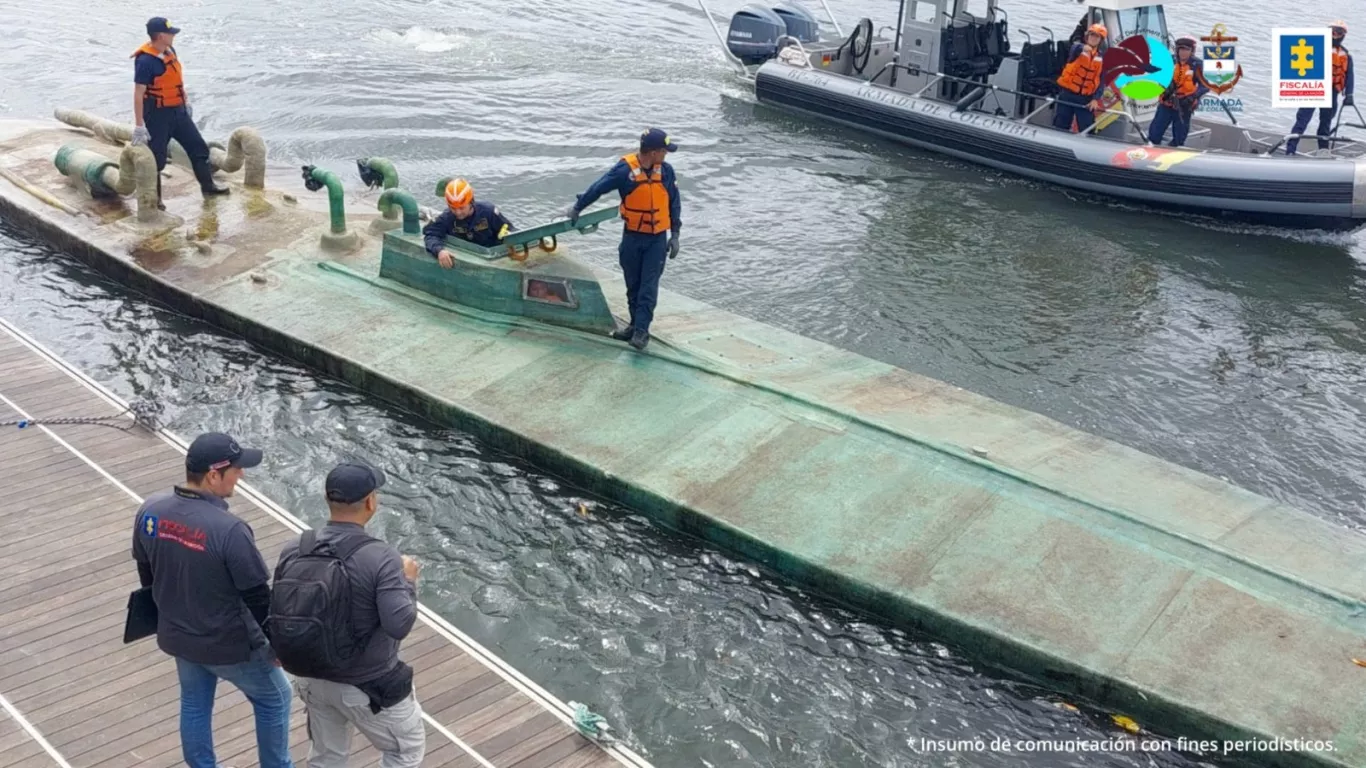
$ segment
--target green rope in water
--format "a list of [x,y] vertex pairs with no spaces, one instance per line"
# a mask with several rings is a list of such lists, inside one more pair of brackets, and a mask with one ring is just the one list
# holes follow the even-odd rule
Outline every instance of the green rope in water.
[[573,710],[573,721],[577,730],[587,738],[603,743],[611,743],[616,740],[608,733],[610,727],[602,716],[592,712],[583,704],[570,701],[569,705]]

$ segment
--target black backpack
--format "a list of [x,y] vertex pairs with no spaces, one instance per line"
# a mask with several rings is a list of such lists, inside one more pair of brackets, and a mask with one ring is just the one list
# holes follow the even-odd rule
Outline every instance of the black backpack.
[[284,670],[296,676],[324,679],[346,668],[350,659],[363,648],[369,637],[356,637],[351,620],[351,589],[345,561],[363,546],[378,541],[369,537],[349,536],[340,541],[328,540],[318,541],[317,530],[310,529],[302,534],[297,555],[277,577],[273,586],[268,622],[270,643]]

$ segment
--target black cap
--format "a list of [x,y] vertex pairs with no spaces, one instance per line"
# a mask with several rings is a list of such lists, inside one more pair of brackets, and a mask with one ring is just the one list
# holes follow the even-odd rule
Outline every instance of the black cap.
[[325,482],[326,497],[329,501],[346,504],[355,504],[385,484],[386,478],[382,470],[360,462],[344,462],[335,467],[328,475]]
[[655,128],[649,128],[641,134],[640,147],[641,151],[647,151],[661,149],[665,149],[669,152],[673,152],[677,150],[679,145],[672,142],[666,132],[661,129]]
[[152,17],[147,23],[146,28],[149,36],[154,36],[160,33],[166,33],[174,35],[180,32],[179,28],[170,26],[169,21],[164,17]]
[[190,446],[186,458],[186,467],[189,472],[204,473],[214,469],[224,469],[230,466],[244,468],[256,467],[262,461],[263,453],[258,449],[242,448],[237,441],[228,435],[216,432],[203,434],[196,438]]

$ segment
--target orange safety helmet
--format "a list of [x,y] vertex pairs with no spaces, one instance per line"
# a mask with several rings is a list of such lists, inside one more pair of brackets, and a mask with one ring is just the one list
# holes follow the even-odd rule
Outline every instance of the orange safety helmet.
[[474,199],[473,188],[463,179],[455,179],[448,183],[445,190],[445,198],[448,205],[452,210],[471,204]]
[[1100,23],[1092,23],[1087,29],[1087,33],[1093,33],[1098,35],[1103,40],[1108,39],[1108,31],[1104,24]]
[[[1335,36],[1345,36],[1348,30],[1347,21],[1339,19],[1334,21],[1329,25],[1333,30]],[[1340,30],[1341,34],[1338,34],[1338,30]]]

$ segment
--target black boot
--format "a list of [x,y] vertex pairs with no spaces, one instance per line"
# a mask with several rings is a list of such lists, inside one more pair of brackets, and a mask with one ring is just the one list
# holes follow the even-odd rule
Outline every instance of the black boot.
[[649,336],[648,332],[641,330],[636,330],[630,338],[630,345],[638,351],[643,351],[646,347],[649,341]]
[[158,170],[157,177],[157,204],[159,210],[165,211],[166,207],[162,198],[162,181],[160,172]]
[[634,334],[634,329],[631,325],[624,328],[618,329],[610,333],[610,337],[616,340],[620,340],[625,341],[631,339]]
[[229,194],[231,190],[227,187],[220,187],[214,182],[212,168],[206,165],[202,165],[195,168],[195,175],[200,184],[202,193],[206,198],[212,196]]

